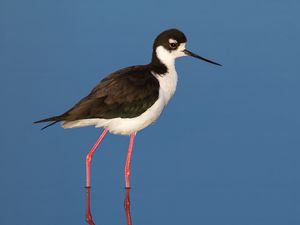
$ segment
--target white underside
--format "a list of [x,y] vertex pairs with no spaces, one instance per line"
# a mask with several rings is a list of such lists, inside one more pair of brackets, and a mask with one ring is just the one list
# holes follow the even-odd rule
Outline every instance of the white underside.
[[69,122],[65,122],[62,126],[64,128],[73,128],[93,125],[98,128],[100,127],[108,129],[110,133],[125,135],[129,135],[132,133],[137,132],[141,130],[157,120],[163,109],[165,105],[163,101],[159,98],[149,109],[139,116],[134,118],[125,118],[103,119],[86,119]]
[[139,116],[134,118],[125,118],[103,119],[97,119],[99,118],[91,119],[85,119],[67,122],[64,122],[62,126],[64,128],[75,128],[87,126],[94,126],[98,128],[104,128],[108,129],[110,133],[124,135],[129,135],[132,133],[137,132],[143,129],[151,124],[156,121],[162,112],[164,108],[169,101],[173,95],[175,91],[177,82],[177,74],[175,70],[169,71],[169,73],[162,76],[153,74],[159,81],[160,87],[158,100],[148,109],[143,113]]
[[157,52],[158,56],[161,60],[168,68],[168,72],[163,75],[152,74],[158,79],[160,87],[159,93],[159,97],[155,103],[148,109],[144,113],[137,117],[133,118],[125,118],[103,119],[96,118],[94,119],[85,119],[68,122],[64,122],[62,125],[63,128],[75,128],[87,126],[94,126],[98,128],[104,128],[108,129],[110,133],[124,135],[129,135],[133,133],[137,132],[143,129],[151,124],[156,121],[171,98],[174,94],[176,89],[177,81],[177,74],[175,68],[175,57],[170,57],[170,54],[163,48],[158,47]]

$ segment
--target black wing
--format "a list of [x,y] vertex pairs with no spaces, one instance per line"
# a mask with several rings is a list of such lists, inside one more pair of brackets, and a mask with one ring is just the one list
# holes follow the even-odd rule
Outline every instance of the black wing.
[[124,118],[131,118],[139,116],[155,103],[159,95],[159,82],[153,75],[147,66],[133,66],[115,72],[104,79],[92,90],[90,94],[81,100],[73,107],[62,115],[38,121],[36,122],[63,121],[72,121],[81,119],[98,118],[110,119],[119,117]]

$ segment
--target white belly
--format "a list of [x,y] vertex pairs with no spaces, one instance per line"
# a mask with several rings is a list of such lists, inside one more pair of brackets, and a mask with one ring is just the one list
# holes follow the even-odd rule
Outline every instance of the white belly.
[[177,83],[177,74],[174,68],[174,70],[162,76],[154,74],[154,75],[158,80],[160,85],[159,96],[158,100],[148,109],[143,113],[139,116],[134,118],[125,118],[103,119],[97,119],[99,118],[91,119],[85,119],[67,122],[64,122],[62,126],[64,128],[74,128],[93,125],[98,128],[99,127],[108,129],[110,133],[124,135],[129,135],[132,133],[137,132],[143,129],[151,124],[156,121],[162,112],[164,108],[171,98],[175,92]]

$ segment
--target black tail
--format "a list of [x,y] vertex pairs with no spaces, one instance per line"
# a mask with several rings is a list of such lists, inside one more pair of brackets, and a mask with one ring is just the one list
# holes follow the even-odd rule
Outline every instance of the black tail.
[[63,121],[63,120],[62,116],[55,116],[53,117],[52,117],[44,119],[37,121],[33,122],[36,124],[37,123],[52,122],[51,123],[41,128],[41,130],[43,130],[49,127],[50,126],[51,126],[61,121]]

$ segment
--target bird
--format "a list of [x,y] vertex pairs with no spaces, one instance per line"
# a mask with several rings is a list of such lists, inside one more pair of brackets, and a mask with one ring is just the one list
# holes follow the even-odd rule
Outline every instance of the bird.
[[86,187],[90,187],[90,182],[91,178],[90,171],[91,163],[93,155],[107,133],[130,136],[128,149],[124,172],[125,182],[125,188],[130,188],[130,168],[134,142],[137,133],[156,121],[176,91],[178,77],[175,66],[175,60],[180,57],[189,56],[199,59],[218,66],[223,66],[218,63],[198,55],[186,49],[187,38],[183,32],[175,28],[162,31],[155,39],[153,45],[152,57],[149,64],[132,66],[115,71],[100,81],[91,91],[87,96],[83,98],[70,109],[60,115],[36,121],[33,123],[49,123],[42,130],[61,121],[62,128],[76,128],[88,126],[93,126],[104,129],[96,142],[86,156]]

